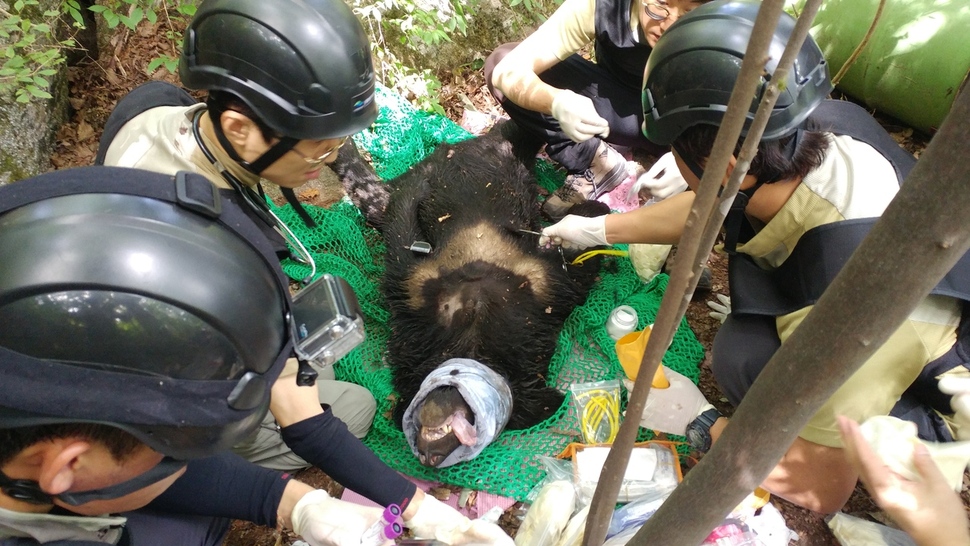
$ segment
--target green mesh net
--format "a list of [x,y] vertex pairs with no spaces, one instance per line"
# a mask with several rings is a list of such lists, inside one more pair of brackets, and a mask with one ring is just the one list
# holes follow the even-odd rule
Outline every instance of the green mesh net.
[[[391,467],[410,476],[480,490],[522,500],[546,474],[538,456],[554,456],[578,438],[578,423],[568,399],[553,417],[530,429],[504,432],[475,459],[444,469],[422,467],[391,418],[394,396],[390,371],[382,362],[389,333],[388,314],[380,289],[385,249],[380,234],[366,225],[358,209],[345,200],[328,209],[305,206],[319,227],[309,230],[288,205],[275,210],[313,255],[319,273],[326,272],[345,278],[355,290],[365,315],[366,341],[335,365],[337,379],[361,384],[372,392],[378,404],[377,416],[364,443]],[[612,309],[623,303],[637,309],[641,326],[653,322],[669,278],[662,274],[649,283],[642,283],[627,258],[607,257],[600,277],[585,303],[571,314],[560,335],[557,349],[550,366],[550,382],[566,393],[570,384],[624,377],[604,325]],[[372,128],[353,137],[358,145],[370,152],[376,172],[386,180],[401,174],[430,153],[441,142],[451,143],[470,138],[471,134],[447,118],[416,110],[399,96],[379,86],[377,96],[381,114]],[[703,348],[685,322],[681,323],[663,363],[696,381],[699,375],[698,365],[703,356]],[[565,176],[548,161],[540,161],[535,170],[542,186],[550,190],[560,185]],[[283,269],[292,279],[301,279],[310,273],[308,266],[285,260]],[[652,432],[642,428],[638,440],[651,439]]]

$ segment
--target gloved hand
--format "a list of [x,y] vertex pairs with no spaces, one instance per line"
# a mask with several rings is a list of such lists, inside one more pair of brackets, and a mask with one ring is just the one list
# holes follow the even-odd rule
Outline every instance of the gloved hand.
[[607,121],[598,114],[591,99],[569,90],[562,90],[554,98],[551,109],[551,114],[559,123],[564,133],[573,141],[582,142],[598,135],[604,138],[609,135],[609,126]]
[[568,215],[559,222],[543,229],[538,242],[539,246],[560,245],[565,249],[580,250],[592,246],[607,245],[605,221],[606,215],[595,217],[587,217],[572,215]]
[[706,302],[707,306],[713,310],[709,315],[709,316],[718,320],[722,324],[724,323],[727,317],[731,312],[731,302],[730,297],[720,294],[716,294],[716,298],[720,303],[713,301]]
[[509,536],[496,525],[482,520],[472,520],[462,515],[456,510],[442,503],[430,495],[425,495],[417,511],[411,519],[404,521],[404,525],[414,533],[415,538],[434,539],[452,545],[488,545],[513,546],[514,542]]
[[359,546],[363,534],[371,525],[380,520],[383,510],[375,507],[367,507],[335,499],[329,496],[326,491],[317,489],[305,494],[293,508],[291,516],[293,531],[302,537],[310,546]]
[[632,201],[638,197],[645,201],[651,198],[662,200],[686,190],[688,186],[677,166],[672,153],[668,152],[660,157],[647,172],[639,176],[637,180],[628,191],[627,200]]
[[954,412],[954,421],[957,427],[956,434],[958,440],[970,440],[970,377],[961,377],[945,376],[939,380],[938,385],[939,390],[944,393],[953,395],[951,402],[951,407]]
[[[694,383],[687,377],[665,366],[664,373],[670,385],[667,389],[651,388],[640,420],[641,426],[670,434],[685,435],[687,426],[704,411],[712,406]],[[632,390],[632,382],[626,386]]]

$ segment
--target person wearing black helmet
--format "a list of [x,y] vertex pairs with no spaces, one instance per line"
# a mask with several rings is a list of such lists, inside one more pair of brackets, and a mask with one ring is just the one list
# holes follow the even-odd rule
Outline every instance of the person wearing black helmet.
[[[289,190],[317,177],[322,167],[333,161],[346,137],[369,126],[378,115],[373,93],[375,84],[367,38],[352,11],[341,0],[288,0],[276,3],[251,0],[210,0],[201,3],[185,34],[179,74],[186,87],[209,91],[205,104],[197,103],[181,90],[160,81],[138,88],[120,102],[108,121],[98,157],[101,163],[169,173],[185,170],[201,173],[219,187],[236,190],[286,236],[289,230],[266,212],[259,183],[268,182]],[[319,400],[312,405],[327,404],[358,438],[366,435],[377,407],[372,395],[362,386],[333,380],[333,369],[319,370]],[[239,453],[255,463],[282,470],[296,470],[308,465],[282,442],[271,414],[255,436],[239,447]],[[292,247],[309,259],[298,240],[289,236]],[[288,409],[282,406],[271,409],[278,419],[294,421],[279,413]]]
[[[832,88],[822,53],[810,36],[796,58],[725,226],[725,250],[731,255],[729,270],[733,308],[714,339],[711,370],[728,399],[737,405],[778,346],[797,328],[818,297],[893,197],[915,161],[860,107],[848,102],[824,100]],[[966,336],[958,336],[962,300],[969,299],[967,287],[958,285],[946,295],[930,294],[899,330],[822,406],[763,485],[768,491],[821,513],[839,510],[854,489],[857,475],[844,456],[835,416],[843,415],[862,423],[869,416],[889,414],[916,422],[923,439],[952,441],[950,400],[935,389],[938,376],[966,372]],[[692,190],[697,188],[738,72],[760,2],[718,0],[695,10],[667,30],[647,62],[643,93],[644,134],[658,144],[671,145],[678,169]],[[695,193],[688,191],[647,208],[589,219],[570,216],[544,230],[539,243],[581,247],[623,242],[676,243],[680,237]],[[684,431],[695,447],[705,451],[727,422],[708,406]],[[763,92],[794,27],[794,19],[783,14],[770,47]],[[735,165],[740,141],[723,180]],[[749,124],[761,96],[757,96],[748,115]]]
[[[537,30],[523,41],[501,45],[489,56],[485,64],[486,81],[490,90],[512,119],[547,142],[548,155],[568,170],[566,182],[543,203],[543,211],[553,219],[560,220],[571,205],[605,195],[629,176],[625,157],[613,146],[644,148],[658,155],[666,150],[644,138],[640,131],[643,119],[640,107],[640,89],[645,63],[663,32],[680,17],[710,0],[566,0]],[[580,52],[592,45],[595,51],[595,63],[584,57]],[[648,176],[641,177],[644,183],[656,183],[652,169]]]
[[[338,149],[347,137],[369,126],[376,119],[375,82],[368,41],[358,20],[342,0],[207,0],[201,3],[185,34],[179,73],[185,86],[209,91],[205,104],[198,104],[182,90],[162,82],[147,83],[121,100],[108,119],[96,162],[172,174],[182,170],[197,172],[219,187],[235,191],[277,246],[277,252],[287,252],[284,238],[290,231],[270,212],[258,190],[264,180],[279,185],[295,204],[291,189],[317,176],[321,167],[336,160]],[[333,380],[333,368],[319,369],[316,388],[297,386],[295,359],[289,359],[286,373],[274,384],[269,412],[256,432],[235,446],[235,451],[258,465],[290,472],[315,465],[343,485],[382,505],[399,504],[406,524],[418,536],[436,536],[452,545],[483,537],[494,543],[510,540],[497,526],[470,520],[425,493],[382,462],[359,441],[369,429],[376,407],[373,396],[361,386]],[[313,263],[297,239],[291,236],[287,241]],[[249,297],[244,290],[237,290],[237,298]]]
[[271,389],[294,348],[288,324],[291,302],[273,247],[246,213],[199,175],[183,173],[173,176],[116,167],[88,167],[54,172],[0,188],[0,322],[0,373],[0,544],[46,544],[205,545],[221,543],[232,517],[294,530],[312,545],[358,545],[365,530],[381,518],[382,510],[339,501],[283,473],[259,467],[227,451],[253,431],[267,411]]

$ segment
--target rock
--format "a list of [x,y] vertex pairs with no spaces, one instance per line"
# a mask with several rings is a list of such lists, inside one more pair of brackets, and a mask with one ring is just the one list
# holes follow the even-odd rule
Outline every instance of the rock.
[[[16,88],[0,94],[0,184],[4,184],[51,170],[50,157],[55,144],[57,131],[66,120],[68,113],[68,91],[66,69],[63,65],[53,78],[49,92],[54,96],[50,99],[33,99],[26,103],[16,103]],[[60,0],[41,0],[37,10],[59,10]],[[0,48],[6,49],[17,36],[10,38],[0,38]]]

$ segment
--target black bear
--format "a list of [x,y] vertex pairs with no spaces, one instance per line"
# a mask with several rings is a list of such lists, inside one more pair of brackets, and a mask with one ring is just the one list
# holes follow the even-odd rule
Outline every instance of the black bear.
[[[496,126],[488,134],[452,145],[443,144],[408,171],[383,186],[352,146],[344,146],[334,167],[353,201],[382,232],[387,246],[385,278],[382,287],[389,307],[391,332],[386,355],[400,399],[394,413],[400,423],[429,374],[451,359],[472,359],[503,377],[511,392],[511,410],[506,427],[516,429],[531,427],[554,414],[564,401],[563,393],[547,385],[547,372],[563,323],[576,306],[582,304],[598,273],[598,260],[587,261],[581,266],[565,265],[573,257],[557,248],[538,248],[539,207],[535,198],[537,186],[532,170],[541,143],[525,134],[510,121]],[[404,429],[423,464],[439,467],[456,448],[475,441],[475,421],[496,416],[477,414],[458,391],[466,387],[461,381],[431,390],[413,410],[412,430]],[[589,202],[570,211],[591,216],[610,212],[603,203]]]

